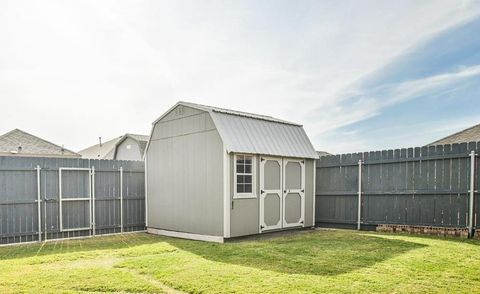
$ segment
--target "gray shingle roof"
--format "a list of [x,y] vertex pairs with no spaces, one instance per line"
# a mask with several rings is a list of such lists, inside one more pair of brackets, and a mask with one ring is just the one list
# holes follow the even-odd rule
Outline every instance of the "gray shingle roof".
[[114,150],[117,143],[123,136],[119,136],[111,140],[104,142],[100,145],[101,144],[97,144],[84,149],[77,153],[81,154],[82,158],[97,159],[113,159],[114,154]]
[[439,145],[450,144],[468,142],[476,142],[480,141],[480,124],[479,124],[453,134],[429,144],[427,145]]
[[0,137],[0,154],[7,155],[41,156],[68,157],[80,157],[80,154],[76,153],[65,148],[18,129],[14,129]]

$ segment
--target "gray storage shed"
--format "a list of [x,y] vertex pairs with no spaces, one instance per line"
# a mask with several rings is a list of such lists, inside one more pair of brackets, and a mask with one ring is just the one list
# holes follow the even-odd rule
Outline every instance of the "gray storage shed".
[[315,160],[318,156],[309,139],[301,125],[271,117],[184,102],[179,102],[153,123],[151,134],[145,153],[146,166],[147,204],[147,228],[150,233],[193,239],[222,242],[227,238],[256,234],[270,231],[314,226],[315,200]]

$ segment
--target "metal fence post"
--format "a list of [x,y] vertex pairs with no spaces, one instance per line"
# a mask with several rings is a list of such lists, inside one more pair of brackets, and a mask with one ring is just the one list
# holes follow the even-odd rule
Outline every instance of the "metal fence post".
[[95,210],[96,212],[95,205],[95,166],[92,166],[91,169],[91,190],[92,208],[92,221],[93,235],[95,238],[96,232],[96,227]]
[[144,190],[145,188],[144,196],[145,208],[144,206],[145,212],[144,211],[145,220],[145,229],[149,228],[148,227],[148,173],[147,175],[148,170],[148,166],[147,152],[145,152],[144,161]]
[[358,211],[357,216],[358,214],[357,225],[357,230],[360,230],[361,228],[361,213],[362,195],[362,160],[359,160],[358,163]]
[[58,198],[59,220],[59,231],[62,232],[63,230],[63,218],[62,199],[62,169],[60,168],[58,172],[59,180],[59,194]]
[[469,215],[468,224],[469,238],[473,237],[473,222],[474,206],[475,184],[475,162],[476,156],[475,151],[471,151],[470,156],[470,180],[469,201]]
[[123,209],[123,167],[120,167],[120,221],[121,231],[123,234],[124,230],[124,226]]
[[42,238],[41,221],[41,176],[41,172],[40,174],[41,169],[39,165],[38,164],[36,168],[37,180],[37,205],[38,219],[37,217],[38,223],[38,242],[42,242]]

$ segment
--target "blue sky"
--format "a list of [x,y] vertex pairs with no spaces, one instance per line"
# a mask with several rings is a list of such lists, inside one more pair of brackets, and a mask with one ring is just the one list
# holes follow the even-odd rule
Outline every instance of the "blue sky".
[[423,145],[456,131],[480,122],[480,1],[272,1],[123,1],[87,1],[51,0],[47,1],[5,0],[0,3],[0,134],[18,127],[76,151],[95,143],[101,135],[105,140],[126,133],[148,133],[152,122],[177,101],[183,100],[270,115],[302,123],[317,149],[334,153],[362,151]]
[[[452,27],[411,48],[393,61],[374,72],[359,83],[361,94],[348,96],[345,103],[356,103],[363,100],[375,99],[377,104],[407,92],[409,94],[399,98],[397,102],[386,106],[376,113],[371,112],[373,116],[319,135],[320,140],[334,141],[340,136],[342,141],[347,141],[352,138],[363,143],[362,150],[408,147],[426,144],[453,132],[480,122],[480,18],[474,18],[466,22]],[[430,81],[435,78],[439,78],[435,83]],[[397,88],[403,84],[408,85],[404,87]],[[354,151],[347,147],[346,150]]]

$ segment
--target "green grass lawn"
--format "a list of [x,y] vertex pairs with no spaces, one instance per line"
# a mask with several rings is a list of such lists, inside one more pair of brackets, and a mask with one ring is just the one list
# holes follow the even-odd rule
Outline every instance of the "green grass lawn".
[[480,241],[385,234],[368,232],[315,230],[268,236],[223,244],[217,244],[155,236],[142,233],[38,244],[0,247],[0,293],[33,292],[148,292],[153,293],[178,291],[200,293],[237,293],[370,292],[407,293],[416,292],[455,292],[480,293]]

